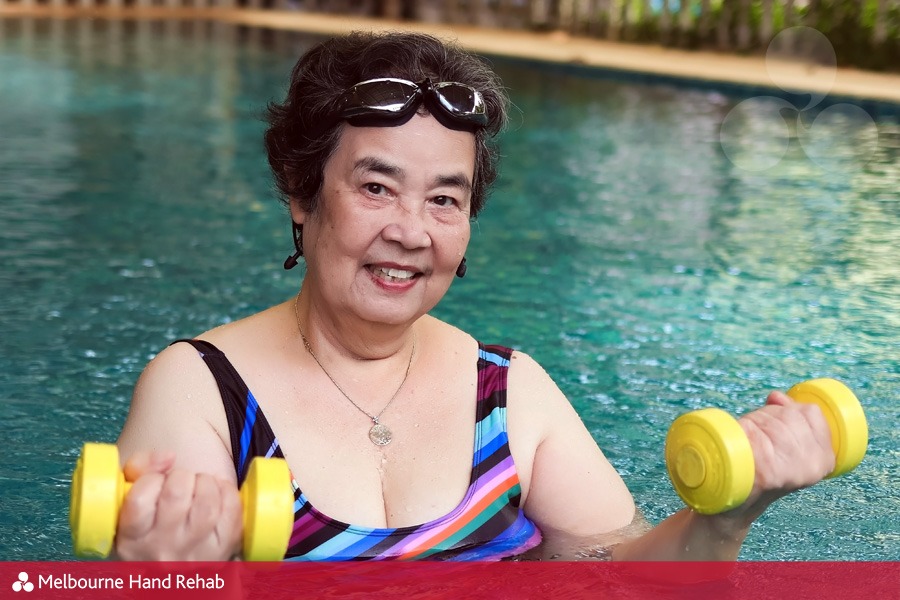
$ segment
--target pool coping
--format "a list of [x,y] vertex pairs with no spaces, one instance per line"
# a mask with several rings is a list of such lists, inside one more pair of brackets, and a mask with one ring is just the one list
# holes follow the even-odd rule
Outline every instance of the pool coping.
[[842,67],[834,69],[803,62],[767,61],[765,56],[742,56],[704,51],[689,51],[652,45],[619,43],[574,36],[558,31],[542,33],[482,27],[399,21],[295,11],[212,8],[114,7],[79,7],[27,6],[0,4],[0,18],[25,16],[67,18],[148,19],[208,19],[249,26],[332,35],[358,30],[409,30],[423,32],[458,41],[462,46],[479,53],[503,57],[657,76],[669,81],[716,83],[783,94],[783,90],[773,78],[773,72],[781,83],[790,79],[791,93],[810,93],[900,105],[900,75],[867,71]]

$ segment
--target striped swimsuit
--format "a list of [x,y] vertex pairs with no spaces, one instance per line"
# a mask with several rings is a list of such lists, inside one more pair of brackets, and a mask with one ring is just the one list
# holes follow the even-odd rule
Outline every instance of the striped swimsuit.
[[[401,560],[420,559],[443,560],[496,560],[519,554],[537,545],[541,539],[540,531],[524,514],[519,505],[521,492],[517,473],[509,450],[506,426],[506,384],[511,350],[500,346],[486,346],[479,343],[477,366],[478,373],[476,421],[474,452],[470,483],[464,498],[456,508],[444,516],[420,525],[395,528],[372,528],[343,523],[320,513],[307,499],[293,478],[295,520],[286,560]],[[239,483],[243,483],[250,460],[256,456],[283,457],[280,446],[253,395],[224,354],[208,342],[196,340],[178,340],[190,343],[198,350],[215,378],[221,394],[229,425],[234,466]]]

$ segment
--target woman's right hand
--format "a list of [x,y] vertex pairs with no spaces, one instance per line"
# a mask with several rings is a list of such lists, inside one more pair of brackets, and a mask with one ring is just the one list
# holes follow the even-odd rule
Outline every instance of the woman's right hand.
[[174,468],[175,457],[173,453],[153,452],[138,452],[129,458],[124,467],[125,479],[134,484],[125,497],[119,518],[115,549],[117,556],[124,560],[172,561],[177,560],[227,560],[240,553],[242,532],[242,511],[239,493],[233,483],[205,473],[196,473]]

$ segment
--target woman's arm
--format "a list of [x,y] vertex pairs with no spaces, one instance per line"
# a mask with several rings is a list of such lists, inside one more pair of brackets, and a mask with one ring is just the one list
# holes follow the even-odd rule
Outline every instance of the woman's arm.
[[229,451],[222,438],[227,432],[227,425],[215,381],[195,349],[186,344],[178,344],[163,351],[147,366],[135,388],[128,417],[117,444],[123,458],[126,479],[134,484],[125,499],[120,515],[115,548],[118,557],[130,560],[223,560],[238,553],[242,528],[240,502]]
[[817,483],[834,469],[835,463],[829,427],[820,409],[814,405],[797,403],[781,392],[774,392],[769,395],[765,406],[742,417],[739,422],[749,439],[753,450],[755,465],[754,485],[750,495],[743,504],[727,512],[716,515],[702,515],[686,508],[675,514],[643,537],[623,543],[613,553],[614,558],[629,560],[735,560],[753,521],[760,516],[772,502],[791,492]]
[[[756,464],[754,488],[745,503],[721,515],[702,515],[686,508],[649,530],[636,517],[632,495],[599,449],[566,398],[539,365],[525,355],[518,354],[509,373],[509,398],[510,442],[520,472],[523,482],[524,511],[545,532],[544,557],[557,556],[569,559],[611,554],[615,560],[735,560],[752,523],[776,498],[819,481],[834,468],[828,425],[818,407],[796,403],[777,391],[769,396],[766,406],[739,419],[750,440]],[[533,451],[531,461],[521,458]]]

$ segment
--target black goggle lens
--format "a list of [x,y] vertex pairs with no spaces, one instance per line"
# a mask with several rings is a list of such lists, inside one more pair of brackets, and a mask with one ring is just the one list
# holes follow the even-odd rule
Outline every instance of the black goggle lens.
[[355,114],[346,116],[354,116],[368,110],[377,110],[395,113],[403,111],[407,106],[419,93],[418,86],[408,84],[402,81],[390,80],[380,80],[369,82],[365,82],[358,84],[351,89],[345,102],[344,113],[351,111]]
[[390,78],[383,78],[365,81],[357,84],[343,95],[339,112],[340,118],[347,118],[371,116],[405,116],[427,96],[437,101],[433,103],[444,115],[459,124],[483,126],[488,121],[484,99],[480,92],[470,86],[455,82],[443,82],[432,84],[427,80],[419,84],[405,80]]

